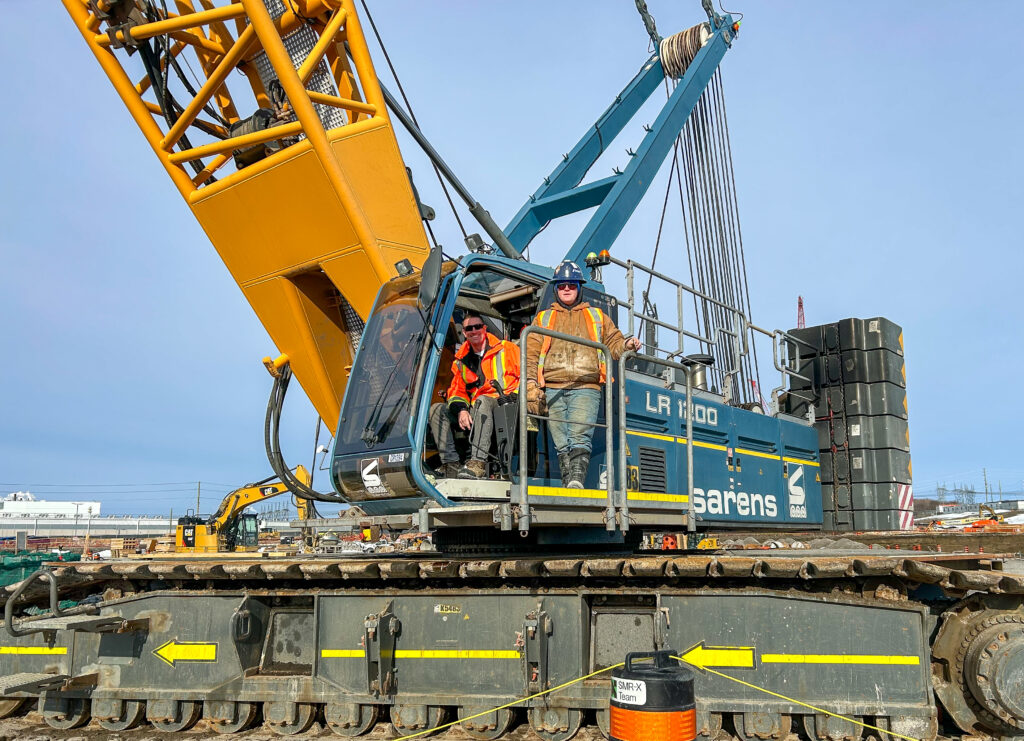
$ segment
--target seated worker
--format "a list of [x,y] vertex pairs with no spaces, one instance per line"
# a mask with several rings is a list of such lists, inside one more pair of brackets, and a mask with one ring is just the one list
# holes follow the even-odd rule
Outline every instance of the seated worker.
[[[433,405],[430,414],[431,427],[438,447],[444,476],[465,479],[476,479],[487,477],[487,462],[494,429],[494,409],[497,403],[498,393],[490,383],[495,379],[507,395],[518,391],[520,374],[519,349],[514,343],[500,339],[488,332],[480,314],[469,310],[464,317],[462,328],[467,339],[456,352],[452,367],[453,378],[447,393],[447,407],[441,403]],[[459,459],[452,433],[452,423],[470,433],[470,456],[463,467],[458,467]]]
[[[537,334],[528,336],[527,353],[527,399],[532,411],[545,399],[551,419],[548,424],[558,456],[563,486],[583,489],[592,449],[592,440],[601,400],[601,392],[607,373],[605,357],[598,349]],[[577,264],[567,260],[558,265],[553,278],[555,301],[535,317],[533,325],[605,344],[616,361],[625,350],[639,350],[642,344],[633,336],[627,339],[602,310],[581,300],[581,287],[584,281],[583,273]]]

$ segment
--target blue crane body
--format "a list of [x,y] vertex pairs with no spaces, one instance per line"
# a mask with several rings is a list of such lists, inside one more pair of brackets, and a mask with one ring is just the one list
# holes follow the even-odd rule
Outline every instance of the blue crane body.
[[[625,431],[624,438],[614,434],[611,452],[603,434],[595,434],[592,463],[583,496],[561,489],[554,457],[542,439],[522,501],[543,501],[591,510],[605,508],[609,474],[625,483],[622,503],[662,512],[670,522],[686,521],[706,527],[816,529],[822,526],[822,505],[816,432],[806,420],[783,415],[772,417],[732,405],[719,393],[694,389],[691,414],[693,485],[687,477],[686,392],[683,383],[665,383],[661,369],[630,370],[607,389],[615,399],[622,393],[625,420],[613,404],[612,429]],[[434,397],[430,380],[443,371],[440,351],[404,357],[407,368],[377,398],[372,387],[387,371],[377,366],[383,337],[404,322],[403,348],[443,348],[461,296],[487,297],[500,289],[527,289],[540,298],[553,271],[514,257],[482,254],[467,257],[442,280],[429,323],[416,311],[408,289],[404,298],[385,286],[366,327],[337,431],[333,470],[335,489],[369,515],[407,514],[425,506],[456,507],[463,503],[446,495],[425,465],[421,452],[428,446],[427,420]],[[596,209],[564,257],[577,262],[610,248],[640,202],[739,30],[732,17],[709,14],[709,37],[697,52],[627,165],[612,176],[579,185],[593,165],[666,77],[659,54],[653,55],[515,215],[503,232],[520,254],[551,220],[591,208]],[[599,279],[588,282],[585,296],[617,321],[619,301],[608,295]],[[505,332],[516,336],[532,317],[517,306],[505,314]],[[388,314],[404,307],[403,318],[384,321]],[[545,296],[529,306],[534,311],[546,305]],[[395,405],[383,401],[398,388]],[[383,422],[385,435],[368,428]],[[607,423],[603,412],[597,424]]]

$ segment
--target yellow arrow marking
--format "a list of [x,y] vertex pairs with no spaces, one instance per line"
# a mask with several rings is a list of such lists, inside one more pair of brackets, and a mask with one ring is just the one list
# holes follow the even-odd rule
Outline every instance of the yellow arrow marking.
[[68,651],[67,647],[56,647],[52,648],[48,647],[32,646],[0,646],[0,655],[66,655]]
[[153,654],[172,667],[179,661],[200,662],[215,662],[217,658],[217,643],[197,642],[180,642],[174,639],[163,644],[154,650]]
[[761,663],[809,664],[850,664],[873,665],[920,665],[920,660],[919,656],[885,655],[805,654],[760,654]]
[[685,661],[701,669],[711,666],[750,669],[754,669],[754,647],[707,646],[702,642],[685,651],[680,657]]

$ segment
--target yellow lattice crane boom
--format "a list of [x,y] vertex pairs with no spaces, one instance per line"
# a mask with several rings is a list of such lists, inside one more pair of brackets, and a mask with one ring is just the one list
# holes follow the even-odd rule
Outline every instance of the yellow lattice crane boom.
[[[133,0],[62,0],[89,47],[231,273],[325,422],[334,428],[358,337],[380,285],[398,274],[397,263],[420,267],[429,250],[415,194],[405,167],[352,0],[174,0],[174,13],[158,4]],[[199,79],[183,74],[182,61]]]

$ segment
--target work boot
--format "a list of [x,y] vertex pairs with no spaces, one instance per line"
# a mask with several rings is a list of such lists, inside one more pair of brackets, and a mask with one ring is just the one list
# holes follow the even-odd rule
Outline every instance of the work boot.
[[441,467],[439,473],[440,476],[447,479],[454,479],[458,477],[461,467],[458,462],[444,462]]
[[459,471],[457,477],[460,479],[482,479],[487,477],[487,465],[485,461],[473,459],[469,459]]
[[567,488],[580,489],[584,488],[584,484],[589,465],[590,453],[585,449],[576,448],[569,451],[569,479],[567,484]]
[[558,453],[558,457],[562,487],[567,487],[569,482],[570,466],[569,452],[565,453]]

